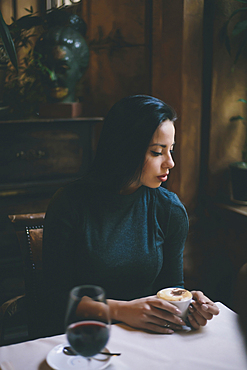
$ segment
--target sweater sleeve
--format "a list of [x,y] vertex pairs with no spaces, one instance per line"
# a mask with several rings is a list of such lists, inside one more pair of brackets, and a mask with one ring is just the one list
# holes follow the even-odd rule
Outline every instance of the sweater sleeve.
[[73,245],[75,242],[75,231],[78,217],[76,211],[65,190],[62,187],[53,197],[48,207],[45,220],[44,227],[43,247],[42,252],[43,276],[44,310],[46,318],[47,330],[53,334],[64,333],[64,324],[65,314],[68,298],[68,294],[70,290],[75,284],[75,279],[73,266],[74,256],[74,250]]
[[163,246],[163,265],[154,285],[154,293],[163,288],[168,287],[184,287],[183,270],[183,254],[185,242],[188,234],[189,224],[187,213],[184,207],[176,195],[170,192],[170,206],[168,207],[169,211],[168,217],[164,217],[164,209],[162,209],[162,205],[159,205],[158,217],[158,221],[163,232],[164,241]]

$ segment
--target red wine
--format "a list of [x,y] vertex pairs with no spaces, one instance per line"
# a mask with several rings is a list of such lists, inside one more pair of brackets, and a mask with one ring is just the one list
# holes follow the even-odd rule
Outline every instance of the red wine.
[[101,351],[105,346],[108,341],[109,337],[109,330],[106,324],[94,321],[82,321],[84,322],[79,322],[71,324],[67,329],[66,333],[69,342],[72,347],[75,351],[75,352],[84,357],[90,357],[95,355]]

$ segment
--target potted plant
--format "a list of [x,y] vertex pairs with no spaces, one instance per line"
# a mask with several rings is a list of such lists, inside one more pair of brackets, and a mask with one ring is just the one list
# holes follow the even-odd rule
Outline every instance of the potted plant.
[[8,62],[10,61],[18,73],[18,65],[16,52],[13,40],[7,25],[6,24],[3,18],[1,11],[0,12],[0,117],[4,115],[7,109],[3,102],[4,87],[5,81]]
[[[7,75],[5,81],[4,105],[9,106],[8,113],[9,118],[26,118],[37,115],[37,108],[39,104],[45,102],[45,97],[43,85],[44,74],[53,73],[43,66],[39,59],[34,57],[33,51],[36,39],[54,23],[54,19],[58,22],[64,23],[68,18],[68,14],[75,14],[78,8],[79,1],[75,5],[72,1],[72,5],[63,5],[57,8],[50,8],[46,13],[41,15],[33,11],[32,5],[29,9],[25,8],[28,14],[16,20],[12,18],[12,23],[7,26],[1,15],[0,20],[0,36],[4,35],[2,38],[7,58],[12,64],[8,63]],[[20,48],[23,50],[21,54],[19,52]],[[18,55],[18,64],[16,55]]]
[[[232,44],[234,44],[235,50],[235,54],[233,66],[232,70],[234,71],[236,64],[240,57],[245,51],[247,47],[247,4],[247,0],[236,0],[238,1],[246,4],[246,5],[233,11],[229,18],[225,24],[223,29],[223,33],[226,47],[230,56],[232,55]],[[236,203],[243,204],[247,204],[247,129],[246,118],[239,115],[238,116],[232,117],[229,121],[235,121],[242,120],[245,126],[245,143],[242,152],[242,160],[237,162],[230,163],[229,166],[230,170],[231,190],[231,200]],[[238,99],[238,101],[247,104],[247,100],[243,99]],[[232,30],[229,35],[229,27],[231,24]]]
[[[8,27],[5,22],[2,15],[1,10],[0,12],[0,34],[2,42],[2,46],[3,46],[9,58],[9,59],[17,71],[18,71],[18,65],[16,52],[14,43]],[[4,65],[6,62],[7,61],[4,61]]]
[[[18,50],[23,47],[26,48],[27,46],[32,44],[31,39],[34,35],[34,33],[29,31],[35,27],[41,25],[42,21],[41,17],[35,15],[35,14],[31,5],[30,9],[24,9],[29,13],[15,21],[12,17],[12,22],[9,26],[4,21],[1,11],[0,14],[0,73],[2,69],[1,80],[1,84],[0,86],[2,98],[0,97],[2,109],[4,114],[0,112],[0,118],[5,119],[10,110],[9,102],[14,101],[18,101],[17,91],[21,91],[22,86],[17,82],[23,80],[23,73],[28,66],[29,55],[26,56],[21,60],[17,58]],[[12,88],[16,85],[16,89]],[[19,85],[17,89],[17,84]]]

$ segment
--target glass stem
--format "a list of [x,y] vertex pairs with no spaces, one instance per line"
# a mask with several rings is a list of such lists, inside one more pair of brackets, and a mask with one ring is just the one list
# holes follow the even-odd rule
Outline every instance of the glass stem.
[[87,359],[88,365],[88,369],[92,368],[91,367],[91,364],[90,366],[92,359],[93,358],[89,357]]

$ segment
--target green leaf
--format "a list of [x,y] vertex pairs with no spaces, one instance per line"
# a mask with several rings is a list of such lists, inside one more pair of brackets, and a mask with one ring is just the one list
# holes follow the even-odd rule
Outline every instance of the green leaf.
[[238,99],[239,102],[242,102],[247,103],[247,100],[243,99]]
[[227,23],[229,23],[232,18],[237,14],[240,12],[247,11],[247,7],[242,7],[244,8],[240,8],[234,11],[229,18]]
[[[238,9],[233,12],[230,16],[228,20],[227,20],[222,28],[221,33],[221,39],[225,41],[225,45],[227,50],[229,54],[230,55],[231,55],[231,51],[230,38],[228,32],[228,28],[229,24],[234,16],[240,12],[247,11],[247,7],[243,7],[243,8]],[[246,2],[247,4],[247,1]]]
[[233,121],[240,120],[238,119],[243,120],[245,119],[241,116],[234,116],[230,118],[231,123]]
[[9,31],[8,27],[5,22],[2,15],[1,10],[0,13],[0,33],[3,43],[5,49],[7,54],[8,55],[11,62],[15,68],[18,73],[18,64],[17,59],[16,52],[13,40]]
[[33,27],[38,26],[43,24],[43,20],[40,17],[36,16],[32,16],[32,14],[29,14],[18,19],[14,24],[10,25],[10,29],[13,30],[14,28],[28,30],[32,28]]
[[243,50],[246,46],[247,42],[247,38],[244,38],[242,42],[241,42],[239,46],[235,57],[234,64],[236,64],[239,58],[242,53]]
[[30,9],[26,8],[24,8],[27,12],[32,13],[33,13],[33,7],[31,5]]
[[233,36],[239,35],[239,34],[247,29],[247,20],[245,20],[243,21],[237,22],[236,25],[235,25],[233,30],[232,33]]

